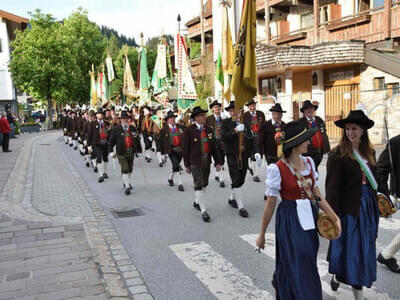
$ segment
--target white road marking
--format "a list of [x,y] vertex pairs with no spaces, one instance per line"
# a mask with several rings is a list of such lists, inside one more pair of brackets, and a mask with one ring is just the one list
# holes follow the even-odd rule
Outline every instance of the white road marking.
[[250,277],[244,274],[217,252],[209,245],[202,241],[183,244],[171,245],[170,248],[179,259],[185,264],[187,268],[194,272],[204,285],[213,293],[215,297],[222,300],[241,299],[275,299],[272,295],[265,290],[260,289],[255,286]]
[[[322,289],[324,293],[336,299],[345,300],[350,300],[354,299],[353,293],[346,287],[342,284],[336,292],[332,291],[330,284],[322,279],[325,276],[329,275],[329,281],[332,276],[328,273],[329,266],[328,262],[324,259],[318,259],[317,264],[321,281]],[[265,250],[260,252],[262,253],[270,258],[275,260],[275,233],[266,233],[266,243]],[[364,297],[367,299],[386,300],[391,298],[387,294],[383,293],[376,292],[373,287],[371,288],[364,288]],[[247,235],[241,235],[240,238],[247,242],[254,248],[256,247],[256,241],[258,237],[258,234],[249,234]]]

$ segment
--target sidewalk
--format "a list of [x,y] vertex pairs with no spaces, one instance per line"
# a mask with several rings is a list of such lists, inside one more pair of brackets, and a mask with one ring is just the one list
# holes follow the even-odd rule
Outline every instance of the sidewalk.
[[0,153],[0,299],[152,299],[132,262],[125,251],[111,222],[80,176],[76,172],[63,153],[57,138],[61,136],[60,131],[21,135],[18,139],[12,139],[10,145],[11,153]]

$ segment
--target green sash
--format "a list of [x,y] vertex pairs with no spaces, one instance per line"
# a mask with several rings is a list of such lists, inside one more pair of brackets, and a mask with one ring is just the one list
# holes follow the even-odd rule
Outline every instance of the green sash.
[[378,187],[377,183],[371,170],[367,164],[363,161],[359,153],[353,149],[353,153],[362,170],[363,170],[371,186],[374,191],[377,191],[377,187]]

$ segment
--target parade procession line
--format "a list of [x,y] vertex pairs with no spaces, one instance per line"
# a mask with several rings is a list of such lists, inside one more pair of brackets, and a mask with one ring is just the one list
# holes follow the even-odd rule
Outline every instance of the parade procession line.
[[57,140],[59,132],[44,133],[20,136],[12,146],[12,155],[3,154],[7,164],[2,165],[0,193],[0,299],[153,299],[144,285],[137,285],[141,281],[140,276],[119,240],[113,225],[83,180],[66,158]]

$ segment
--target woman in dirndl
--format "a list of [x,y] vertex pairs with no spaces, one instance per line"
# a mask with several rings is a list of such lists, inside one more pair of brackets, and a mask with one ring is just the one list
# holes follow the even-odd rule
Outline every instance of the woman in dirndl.
[[312,203],[311,198],[317,199],[320,208],[332,217],[340,235],[340,220],[328,203],[321,194],[318,187],[318,175],[312,158],[301,156],[306,153],[310,138],[316,133],[314,128],[305,128],[297,122],[289,122],[284,130],[283,143],[283,151],[284,157],[275,164],[270,164],[267,168],[266,191],[267,199],[262,220],[261,229],[257,242],[259,248],[264,249],[265,243],[265,233],[275,210],[277,199],[280,195],[282,199],[278,206],[275,220],[276,248],[276,268],[273,283],[278,299],[287,300],[315,300],[322,299],[321,283],[317,267],[317,255],[319,247],[319,240],[316,227],[317,206]]
[[378,231],[379,213],[376,195],[378,187],[376,179],[376,167],[375,152],[371,146],[368,136],[368,129],[374,125],[374,121],[370,120],[361,110],[355,110],[350,112],[346,119],[342,119],[335,122],[336,126],[344,129],[340,143],[328,154],[326,186],[326,194],[328,201],[340,218],[342,223],[342,234],[337,240],[331,241],[328,252],[329,272],[333,275],[331,281],[331,288],[336,292],[340,282],[351,285],[355,299],[363,299],[362,286],[370,287],[376,279],[376,240]]

